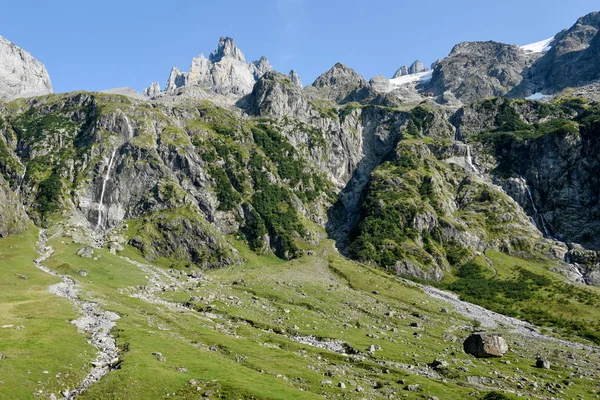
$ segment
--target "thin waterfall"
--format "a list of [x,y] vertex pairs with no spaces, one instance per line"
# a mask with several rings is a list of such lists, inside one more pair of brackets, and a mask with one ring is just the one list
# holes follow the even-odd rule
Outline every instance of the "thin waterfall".
[[466,161],[467,163],[471,168],[474,172],[479,173],[479,171],[475,166],[472,161],[471,148],[469,144],[466,144]]
[[110,173],[114,159],[117,149],[115,148],[112,153],[109,162],[103,182],[98,209],[98,213],[96,231],[100,226],[102,222],[103,202],[105,192],[107,183],[110,178]]
[[24,170],[20,179],[17,187],[15,191],[15,194],[18,194],[21,188],[24,181],[25,176],[27,171],[27,166],[25,166]]
[[[530,201],[532,208],[534,212],[534,220],[535,222],[535,217],[537,217],[541,224],[542,229],[545,235],[550,238],[554,239],[549,230],[545,221],[544,216],[540,215],[537,208],[530,188],[525,179],[523,179]],[[537,228],[537,224],[535,224],[536,226]]]

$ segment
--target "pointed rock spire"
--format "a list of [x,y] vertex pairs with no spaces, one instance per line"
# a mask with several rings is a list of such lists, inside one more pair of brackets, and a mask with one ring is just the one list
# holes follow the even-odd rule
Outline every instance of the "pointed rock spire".
[[296,70],[291,70],[288,75],[290,79],[294,85],[300,88],[302,88],[302,82],[299,75]]
[[229,37],[221,37],[217,49],[210,54],[209,59],[212,63],[216,63],[220,62],[224,58],[231,58],[246,63],[244,55],[241,51],[236,45],[233,39]]
[[143,91],[143,95],[149,98],[153,98],[158,97],[161,93],[161,88],[159,83],[158,82],[154,82],[152,83],[151,83],[150,87],[144,89]]

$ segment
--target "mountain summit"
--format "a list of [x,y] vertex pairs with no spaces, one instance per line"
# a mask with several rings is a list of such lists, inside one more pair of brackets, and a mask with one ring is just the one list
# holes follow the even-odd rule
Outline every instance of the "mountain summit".
[[0,98],[9,99],[39,95],[43,95],[52,93],[52,87],[48,73],[44,65],[36,59],[28,52],[20,48],[11,42],[0,36]]
[[258,60],[247,64],[244,54],[236,45],[233,39],[229,37],[221,37],[217,49],[210,54],[208,59],[202,54],[192,60],[189,72],[183,72],[176,67],[173,67],[166,85],[164,91],[160,91],[160,86],[155,82],[148,88],[143,90],[143,94],[150,98],[156,98],[165,95],[179,94],[186,89],[202,86],[213,92],[223,95],[242,95],[250,93],[256,81],[272,68],[267,58],[263,56]]

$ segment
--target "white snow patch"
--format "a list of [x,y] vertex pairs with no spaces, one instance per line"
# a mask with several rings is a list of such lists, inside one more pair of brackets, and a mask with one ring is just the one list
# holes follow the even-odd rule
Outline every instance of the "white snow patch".
[[525,98],[528,100],[543,100],[552,98],[554,96],[548,95],[543,94],[539,92]]
[[418,82],[423,82],[431,80],[433,74],[433,70],[429,71],[406,75],[398,77],[399,78],[390,79],[390,83],[396,86],[401,86],[409,83]]
[[552,47],[550,45],[554,39],[554,37],[547,39],[534,43],[526,45],[519,47],[524,51],[530,53],[540,53],[549,51]]

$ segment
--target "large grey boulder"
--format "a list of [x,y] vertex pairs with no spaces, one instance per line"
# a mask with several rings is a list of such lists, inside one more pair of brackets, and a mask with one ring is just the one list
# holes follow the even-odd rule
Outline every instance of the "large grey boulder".
[[481,332],[472,334],[465,340],[463,347],[465,352],[478,358],[501,357],[508,351],[508,346],[504,338],[499,333]]
[[51,82],[47,71],[44,65],[29,53],[2,37],[0,37],[0,98],[11,100],[15,98],[36,96],[49,94],[53,92]]

